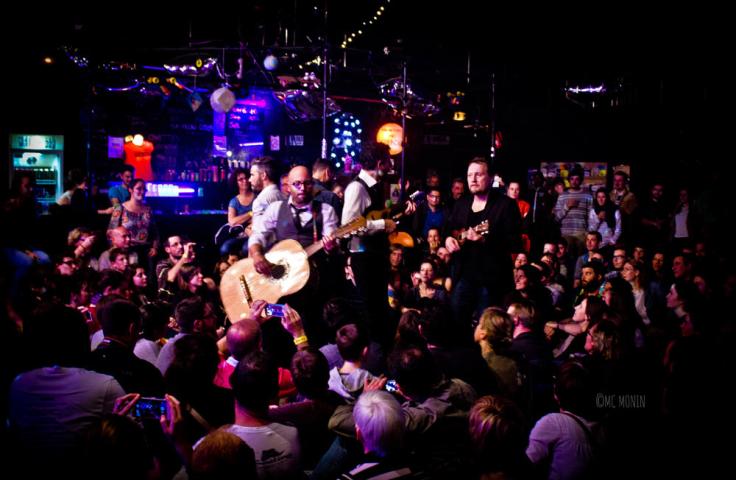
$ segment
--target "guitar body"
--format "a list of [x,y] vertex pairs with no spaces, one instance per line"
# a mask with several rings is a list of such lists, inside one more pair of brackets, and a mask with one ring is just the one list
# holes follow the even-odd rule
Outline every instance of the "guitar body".
[[484,220],[484,221],[477,225],[467,229],[453,230],[450,235],[457,239],[459,244],[461,245],[465,242],[469,230],[474,230],[478,234],[482,236],[487,235],[489,231],[489,224],[488,220]]
[[[221,298],[227,314],[231,322],[236,322],[249,314],[251,304],[256,300],[264,300],[269,303],[276,303],[281,297],[295,293],[302,289],[310,279],[310,268],[309,257],[323,249],[322,241],[316,242],[305,249],[296,240],[288,239],[277,243],[265,254],[265,258],[274,265],[270,276],[262,275],[256,271],[252,259],[248,258],[238,261],[225,271],[221,279],[220,288]],[[366,221],[364,217],[357,217],[333,232],[334,238],[343,238],[350,235],[357,235],[365,229]]]
[[[305,286],[310,277],[310,268],[307,253],[297,240],[284,240],[274,245],[265,256],[268,261],[275,265],[273,276],[265,276],[256,272],[252,259],[248,258],[240,260],[231,266],[223,275],[220,285],[220,292],[224,307],[231,322],[236,322],[250,313],[250,305],[253,301],[261,299],[269,303],[276,303],[281,297],[295,293]],[[246,283],[244,287],[242,280]]]

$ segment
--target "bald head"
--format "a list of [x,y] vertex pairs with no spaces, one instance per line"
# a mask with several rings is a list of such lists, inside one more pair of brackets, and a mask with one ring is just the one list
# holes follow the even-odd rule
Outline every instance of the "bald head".
[[108,231],[108,237],[111,243],[112,247],[125,249],[129,247],[131,238],[130,234],[126,227],[122,226],[118,226],[113,229]]
[[260,325],[256,321],[249,319],[244,319],[233,324],[228,331],[226,339],[228,349],[233,357],[238,360],[242,359],[246,355],[254,351],[260,350],[261,346],[261,330]]
[[296,206],[303,206],[309,203],[312,198],[312,181],[309,170],[303,166],[297,166],[291,169],[288,176],[291,200]]

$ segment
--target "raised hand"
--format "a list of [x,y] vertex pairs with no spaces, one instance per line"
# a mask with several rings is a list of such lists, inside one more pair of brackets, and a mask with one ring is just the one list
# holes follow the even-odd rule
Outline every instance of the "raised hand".
[[305,332],[300,314],[294,309],[287,304],[285,304],[283,309],[284,313],[284,317],[281,319],[281,323],[285,330],[293,336],[291,337],[297,337],[304,336]]
[[383,390],[387,382],[387,378],[383,375],[379,377],[374,377],[371,379],[366,379],[364,383],[364,387],[363,392],[375,391],[379,390]]

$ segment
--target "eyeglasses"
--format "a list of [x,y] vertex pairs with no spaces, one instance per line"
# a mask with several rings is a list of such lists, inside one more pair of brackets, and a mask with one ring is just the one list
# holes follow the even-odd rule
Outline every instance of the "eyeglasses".
[[291,186],[297,189],[299,189],[303,187],[306,188],[310,187],[314,184],[311,180],[307,180],[303,182],[299,181],[295,181],[290,183]]

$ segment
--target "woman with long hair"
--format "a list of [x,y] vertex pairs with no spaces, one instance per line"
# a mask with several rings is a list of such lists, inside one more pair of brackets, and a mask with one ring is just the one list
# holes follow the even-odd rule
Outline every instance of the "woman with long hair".
[[431,260],[427,259],[420,264],[419,277],[419,281],[416,287],[411,290],[407,298],[406,303],[407,307],[415,307],[424,299],[428,299],[435,300],[441,303],[448,303],[448,297],[444,287],[435,283],[435,275],[436,269],[434,264]]
[[249,175],[245,169],[239,168],[232,173],[230,180],[230,187],[237,191],[237,195],[230,200],[227,213],[228,223],[231,228],[238,226],[243,228],[242,232],[236,237],[225,240],[220,247],[220,252],[223,256],[233,253],[239,254],[241,256],[247,256],[247,239],[250,234],[252,213],[252,203],[255,196],[248,179]]
[[142,179],[134,179],[131,184],[131,198],[121,204],[116,205],[113,210],[108,230],[111,230],[121,225],[127,228],[131,236],[131,247],[138,255],[139,261],[148,267],[148,271],[152,271],[151,264],[153,259],[157,255],[159,242],[157,229],[153,220],[152,209],[144,203],[146,192],[146,182]]
[[647,293],[643,286],[647,284],[642,277],[644,270],[644,264],[640,262],[635,262],[630,259],[625,261],[624,265],[621,272],[621,277],[631,285],[635,303],[636,310],[641,318],[644,324],[648,326],[651,322],[648,314],[647,305]]
[[617,206],[611,201],[605,188],[599,188],[595,194],[593,203],[589,213],[588,221],[589,231],[595,231],[600,232],[602,239],[598,248],[603,249],[607,247],[611,247],[617,243],[621,235],[622,230],[621,223],[621,215]]
[[489,367],[497,376],[504,395],[510,398],[518,391],[520,381],[517,363],[508,355],[513,335],[514,325],[512,319],[503,309],[496,307],[491,307],[484,310],[474,331],[474,341],[480,346],[482,355]]

